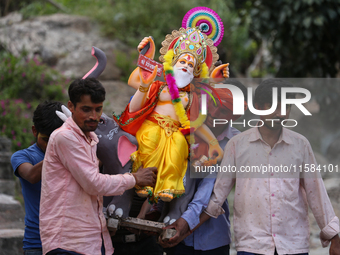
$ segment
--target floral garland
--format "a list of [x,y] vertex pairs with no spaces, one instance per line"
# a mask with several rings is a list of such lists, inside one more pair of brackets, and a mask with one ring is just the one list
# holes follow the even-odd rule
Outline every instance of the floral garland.
[[174,54],[173,50],[169,50],[167,54],[164,57],[165,61],[164,64],[165,78],[168,85],[170,96],[171,94],[172,103],[175,109],[176,114],[178,117],[181,124],[182,128],[186,129],[190,129],[190,121],[189,121],[187,116],[183,105],[181,101],[178,88],[176,84],[176,81],[174,77],[174,73],[173,68],[170,64]]

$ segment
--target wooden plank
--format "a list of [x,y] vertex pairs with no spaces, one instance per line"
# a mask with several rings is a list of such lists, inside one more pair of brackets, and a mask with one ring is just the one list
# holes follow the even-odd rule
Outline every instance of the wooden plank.
[[133,228],[148,231],[155,232],[161,234],[163,230],[163,227],[167,226],[163,223],[157,222],[141,219],[129,217],[125,219],[121,219],[119,226]]
[[140,230],[154,232],[160,234],[163,241],[167,241],[176,234],[176,230],[174,229],[163,229],[166,225],[166,224],[159,222],[157,222],[141,219],[129,217],[124,219],[119,218],[121,219],[108,218],[107,225],[109,231],[115,233],[118,228],[122,227],[138,229]]

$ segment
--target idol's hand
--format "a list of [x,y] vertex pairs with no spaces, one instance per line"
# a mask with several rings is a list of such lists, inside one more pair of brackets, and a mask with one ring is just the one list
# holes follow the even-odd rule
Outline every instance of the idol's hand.
[[209,142],[209,149],[208,154],[209,152],[209,158],[212,159],[216,159],[218,163],[219,162],[222,160],[223,154],[223,149],[220,147],[218,142],[217,139],[214,139]]
[[148,88],[155,79],[156,75],[157,77],[157,71],[158,67],[159,66],[155,65],[154,71],[151,73],[142,69],[143,68],[139,68],[140,81],[140,85],[145,88]]
[[215,68],[214,69],[211,74],[211,78],[229,78],[229,63],[225,64],[223,64],[218,66]]

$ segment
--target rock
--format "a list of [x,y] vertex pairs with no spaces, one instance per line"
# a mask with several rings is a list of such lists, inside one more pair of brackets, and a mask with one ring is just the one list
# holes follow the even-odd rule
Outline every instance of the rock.
[[13,180],[1,180],[0,178],[0,194],[4,194],[12,196],[16,195],[15,194],[15,181]]
[[[115,112],[116,114],[120,114],[125,108],[128,104],[130,100],[131,96],[133,96],[136,91],[136,90],[130,87],[125,83],[120,81],[104,81],[100,80],[103,85],[106,91],[106,99],[104,102],[104,111],[108,116],[112,116],[112,113]],[[100,78],[102,77],[101,75]]]
[[20,203],[14,199],[15,189],[15,182],[13,179],[13,171],[10,162],[11,152],[11,141],[4,137],[0,137],[0,255],[19,255],[23,254],[23,246],[24,230],[25,226],[24,221],[24,217],[25,215],[24,210]]
[[[55,68],[69,78],[79,78],[86,74],[95,64],[96,60],[91,54],[91,46],[96,46],[105,52],[107,56],[107,65],[106,69],[100,77],[103,80],[119,80],[121,71],[115,64],[115,51],[127,51],[127,47],[117,40],[110,40],[100,36],[99,27],[88,18],[86,17],[61,14],[56,14],[48,16],[42,16],[23,21],[19,18],[20,14],[12,14],[0,19],[0,43],[5,45],[8,50],[17,55],[24,49],[28,52],[28,56],[31,57],[38,55],[42,58],[43,62]],[[14,20],[12,23],[8,20]]]
[[68,29],[73,30],[76,32],[80,32],[87,33],[91,32],[92,26],[91,21],[86,17],[57,13],[52,15],[38,17],[34,20],[38,20],[43,23],[47,25],[48,25],[49,29],[54,30]]
[[11,151],[11,140],[6,137],[0,137],[0,152],[7,152]]
[[23,246],[24,230],[22,229],[0,229],[0,255],[22,255],[23,253]]
[[12,167],[10,161],[10,160],[12,153],[8,152],[0,152],[0,179],[13,180],[13,172]]
[[11,196],[6,195],[4,194],[0,194],[0,229],[4,229],[17,228],[24,229],[24,211],[20,203],[17,201]]
[[0,28],[2,27],[9,26],[13,24],[18,23],[22,21],[22,14],[16,12],[12,12],[14,13],[11,13],[4,17],[0,19]]

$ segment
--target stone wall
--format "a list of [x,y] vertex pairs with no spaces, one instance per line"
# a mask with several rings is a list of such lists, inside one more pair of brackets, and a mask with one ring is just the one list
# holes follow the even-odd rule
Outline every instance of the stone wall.
[[22,255],[23,251],[22,245],[23,247],[24,227],[24,210],[20,203],[14,198],[15,194],[15,184],[13,172],[10,161],[11,155],[11,141],[4,137],[0,137],[0,255]]

